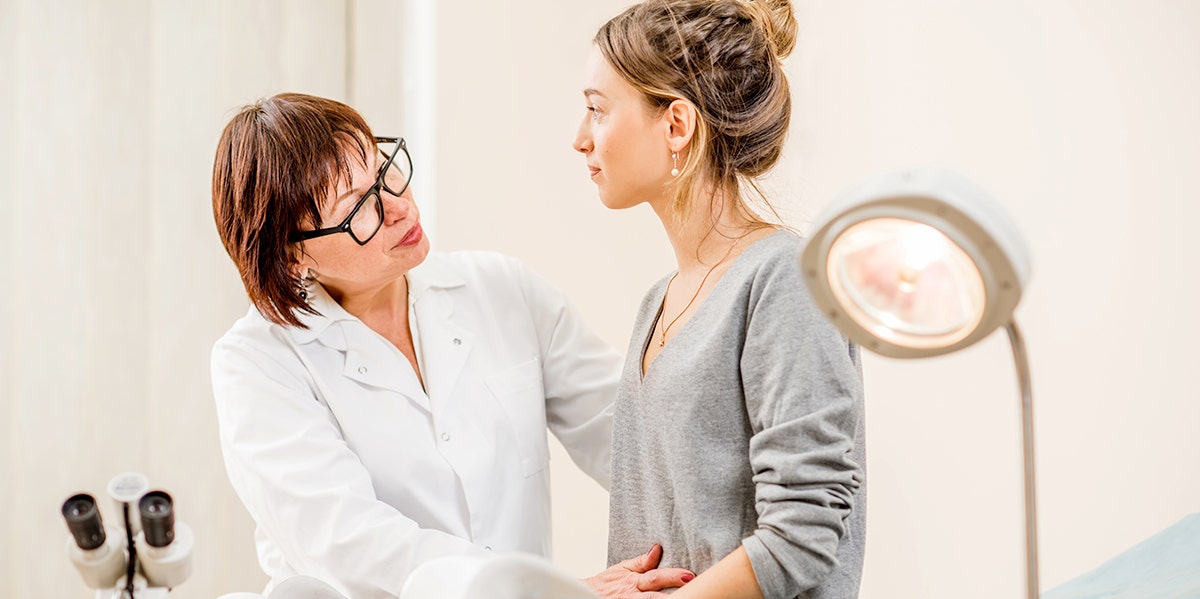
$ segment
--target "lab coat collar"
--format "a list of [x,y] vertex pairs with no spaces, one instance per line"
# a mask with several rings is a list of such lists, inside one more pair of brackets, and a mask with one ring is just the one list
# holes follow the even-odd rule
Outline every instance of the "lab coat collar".
[[[319,314],[302,313],[298,315],[301,321],[307,328],[289,327],[290,332],[297,344],[306,344],[318,339],[326,345],[346,352],[347,346],[341,327],[331,327],[332,323],[344,321],[358,321],[358,318],[348,312],[334,300],[320,283],[314,282],[308,285],[309,303]],[[435,254],[431,254],[426,261],[407,274],[411,302],[415,303],[431,289],[447,289],[463,286],[466,282]]]
[[303,345],[319,339],[325,344],[340,350],[346,351],[345,339],[338,327],[330,327],[334,323],[344,321],[357,321],[358,319],[343,308],[331,297],[322,285],[314,281],[306,286],[309,306],[315,310],[318,314],[298,313],[300,321],[308,328],[296,327],[287,327],[296,343]]
[[466,283],[463,278],[445,263],[438,254],[432,254],[422,263],[408,273],[409,293],[413,303],[419,301],[424,294],[431,289],[448,289],[462,286]]

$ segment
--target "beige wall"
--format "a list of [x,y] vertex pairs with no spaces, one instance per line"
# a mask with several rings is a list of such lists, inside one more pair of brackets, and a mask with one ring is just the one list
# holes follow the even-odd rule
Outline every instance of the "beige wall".
[[[1188,514],[1200,511],[1200,400],[1194,363],[1200,354],[1191,341],[1200,333],[1193,225],[1200,219],[1193,172],[1200,161],[1200,3],[1168,1],[1042,1],[802,3],[800,14],[806,33],[791,64],[798,116],[784,174],[806,205],[819,206],[834,192],[867,173],[915,162],[944,162],[968,172],[997,195],[1024,229],[1033,255],[1034,279],[1018,312],[1031,351],[1036,405],[1044,586],[1048,588],[1081,573]],[[873,358],[867,362],[871,481],[869,552],[864,596],[979,597],[1019,596],[1021,567],[1018,407],[1011,358],[1002,334],[958,356],[912,364]]]
[[[0,595],[82,597],[85,589],[62,554],[61,500],[80,488],[100,493],[112,474],[136,468],[178,497],[180,517],[200,530],[193,577],[175,595],[198,598],[260,586],[247,517],[223,478],[209,393],[207,349],[245,307],[240,285],[213,232],[207,194],[212,147],[236,105],[287,88],[349,100],[379,129],[410,136],[418,173],[415,189],[437,219],[432,231],[438,249],[489,248],[519,256],[568,292],[605,338],[623,350],[640,294],[673,266],[660,226],[648,210],[605,211],[569,143],[582,112],[580,72],[592,32],[626,2],[469,2],[435,7],[432,26],[415,33],[401,11],[430,6],[419,1],[40,2],[0,1],[0,279],[11,282],[0,311]],[[790,146],[771,186],[796,225],[862,176],[908,163],[935,161],[957,166],[994,192],[1023,227],[1034,255],[1034,280],[1018,313],[1030,346],[1037,404],[1044,587],[1067,580],[1200,507],[1200,441],[1192,430],[1200,418],[1193,339],[1200,335],[1191,226],[1200,217],[1189,172],[1200,162],[1199,4],[1178,1],[952,0],[827,2],[798,1],[802,39],[788,66],[797,103]],[[1021,571],[1019,438],[1016,389],[1007,345],[998,335],[960,355],[915,363],[868,358],[870,532],[863,598],[1018,596]],[[557,560],[578,576],[603,567],[607,499],[558,452],[553,463]],[[431,48],[386,60],[389,30],[404,31],[401,46]]]

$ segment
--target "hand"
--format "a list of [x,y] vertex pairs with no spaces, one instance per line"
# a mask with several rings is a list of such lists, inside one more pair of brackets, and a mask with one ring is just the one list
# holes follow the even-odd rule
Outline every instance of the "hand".
[[665,597],[665,594],[658,592],[664,589],[680,587],[695,578],[695,574],[687,570],[678,568],[657,568],[662,556],[662,547],[656,543],[648,553],[619,563],[592,577],[584,580],[599,596],[605,599],[647,599],[655,597]]

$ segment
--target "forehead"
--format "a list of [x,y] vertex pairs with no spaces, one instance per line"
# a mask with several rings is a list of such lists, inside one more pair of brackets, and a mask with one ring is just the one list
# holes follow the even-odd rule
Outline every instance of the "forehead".
[[584,71],[584,90],[597,90],[609,98],[626,97],[633,97],[637,94],[636,90],[615,71],[604,56],[597,45],[593,45],[589,54]]
[[357,148],[352,146],[345,148],[343,155],[343,163],[346,169],[337,180],[332,196],[334,203],[363,193],[375,182],[376,174],[381,162],[384,158],[373,140],[364,147],[368,150],[365,163]]

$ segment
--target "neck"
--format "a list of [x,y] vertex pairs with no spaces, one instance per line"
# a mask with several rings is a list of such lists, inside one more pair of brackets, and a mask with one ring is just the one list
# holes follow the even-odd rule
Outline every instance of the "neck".
[[346,311],[365,322],[389,321],[407,318],[407,297],[408,287],[406,275],[383,284],[360,288],[348,288],[334,284],[323,283],[332,298]]
[[662,224],[675,253],[678,268],[680,272],[707,269],[728,254],[732,244],[754,231],[769,227],[763,222],[754,220],[735,207],[726,194],[707,190],[693,194],[687,203],[688,208],[685,215],[677,215],[668,197],[652,205]]

